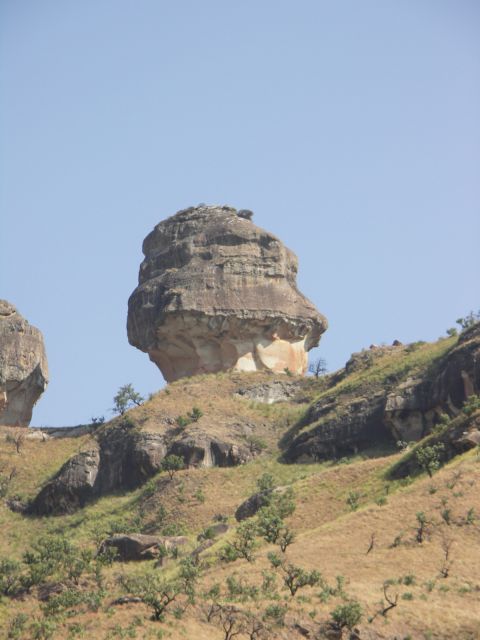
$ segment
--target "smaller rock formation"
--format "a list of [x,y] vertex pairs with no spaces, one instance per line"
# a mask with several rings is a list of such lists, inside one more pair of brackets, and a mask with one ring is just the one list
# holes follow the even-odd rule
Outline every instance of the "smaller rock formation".
[[[357,383],[351,391],[333,392],[335,385],[349,375],[374,370],[382,358],[395,356],[407,363],[409,354],[415,350],[416,344],[407,346],[375,347],[352,355],[345,368],[328,381],[333,391],[311,405],[301,426],[313,425],[289,440],[284,458],[289,462],[299,462],[348,456],[366,447],[385,441],[417,441],[429,435],[444,413],[453,418],[461,412],[462,405],[471,395],[480,393],[480,322],[461,333],[456,345],[451,348],[441,357],[419,369],[412,363],[404,369],[400,368],[388,376],[369,379],[366,375],[363,383]],[[469,442],[459,440],[456,448],[467,447]]]
[[94,445],[68,459],[54,477],[46,483],[28,507],[28,512],[35,515],[55,515],[74,512],[93,499],[118,490],[131,490],[141,485],[161,470],[164,457],[168,455],[177,455],[183,458],[186,467],[236,466],[250,461],[256,454],[251,448],[244,444],[212,437],[198,430],[189,434],[172,435],[139,431],[121,423],[110,425],[96,434]]
[[297,381],[291,382],[276,380],[269,383],[261,384],[239,389],[236,393],[237,396],[247,399],[266,404],[273,404],[279,402],[295,401],[301,390],[301,386]]
[[188,538],[181,536],[156,536],[140,534],[117,534],[103,540],[99,549],[100,554],[107,552],[108,548],[116,551],[115,560],[120,561],[136,561],[157,559],[167,552],[177,548],[188,543]]
[[145,258],[140,267],[139,284],[129,299],[127,328],[129,343],[147,353],[169,382],[186,376],[230,370],[286,372],[305,374],[307,367],[307,352],[318,344],[321,334],[327,329],[327,321],[298,289],[296,283],[298,263],[296,256],[275,236],[253,224],[251,210],[236,211],[233,207],[200,205],[182,211],[158,224],[144,240],[143,247]]
[[13,305],[4,300],[0,300],[0,424],[18,426],[28,426],[31,420],[33,407],[48,384],[48,369],[42,333],[26,321]]

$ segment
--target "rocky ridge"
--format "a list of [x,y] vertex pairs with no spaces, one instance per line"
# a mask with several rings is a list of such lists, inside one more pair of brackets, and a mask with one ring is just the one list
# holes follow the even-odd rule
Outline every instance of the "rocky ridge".
[[374,347],[353,355],[344,369],[324,379],[326,387],[317,400],[312,403],[303,419],[287,440],[285,459],[290,462],[317,460],[346,456],[383,441],[417,441],[427,436],[445,415],[457,417],[466,398],[480,392],[480,323],[461,333],[457,343],[456,338],[444,339],[433,345],[417,343],[387,347]]

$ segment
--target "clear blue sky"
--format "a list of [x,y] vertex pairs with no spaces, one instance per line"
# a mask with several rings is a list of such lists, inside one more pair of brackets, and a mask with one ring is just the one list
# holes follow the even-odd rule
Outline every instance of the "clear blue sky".
[[162,219],[187,206],[201,202],[226,204],[254,210],[256,223],[277,234],[300,258],[299,286],[331,321],[318,352],[326,358],[330,369],[340,368],[351,352],[374,343],[435,339],[479,303],[480,167],[480,3],[475,0],[295,0],[128,0],[2,0],[0,4],[0,296],[9,300],[44,333],[51,374],[51,384],[34,411],[33,425],[70,425],[109,413],[115,391],[129,381],[144,394],[162,387],[161,375],[146,355],[129,346],[126,335],[127,298],[136,285],[143,237]]

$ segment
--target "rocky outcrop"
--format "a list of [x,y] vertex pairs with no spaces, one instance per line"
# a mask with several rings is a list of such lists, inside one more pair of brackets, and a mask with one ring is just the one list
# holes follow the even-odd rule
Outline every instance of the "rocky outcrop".
[[269,491],[264,491],[258,492],[252,495],[239,505],[235,512],[235,519],[240,522],[255,515],[261,508],[271,503],[272,490]]
[[314,423],[319,421],[319,425],[299,435],[291,442],[285,454],[286,462],[301,462],[318,461],[334,458],[340,458],[354,454],[370,445],[378,443],[391,437],[384,427],[383,416],[384,395],[380,393],[369,397],[355,397],[340,407],[323,406],[322,402],[314,404],[309,413],[307,420]]
[[327,321],[298,290],[296,285],[297,257],[275,237],[251,223],[251,212],[237,211],[233,207],[200,205],[182,211],[158,224],[143,242],[144,260],[140,266],[139,284],[129,299],[127,328],[129,343],[147,353],[169,382],[185,376],[229,370],[253,371],[262,370],[303,374],[307,367],[307,351],[318,344],[321,335],[327,327]]
[[100,453],[99,448],[95,446],[74,456],[66,462],[55,476],[47,482],[27,508],[27,512],[36,515],[54,515],[72,513],[81,508],[96,494],[96,483],[100,462]]
[[120,561],[133,561],[150,560],[160,558],[168,552],[173,550],[188,543],[188,538],[181,536],[166,537],[164,536],[155,536],[140,534],[117,534],[103,540],[99,548],[99,554],[103,554],[111,550],[115,550],[115,560]]
[[273,404],[277,402],[282,402],[295,400],[301,390],[301,386],[296,382],[285,382],[277,380],[269,383],[259,384],[249,387],[239,389],[236,393],[237,396],[265,404]]
[[[480,415],[478,411],[476,414],[468,417],[461,414],[439,432],[433,434],[425,441],[426,445],[430,446],[441,445],[437,450],[438,460],[442,465],[456,456],[479,446],[480,442]],[[396,464],[392,468],[389,473],[389,477],[393,479],[397,479],[418,474],[422,469],[415,454],[415,449],[409,452]],[[425,445],[422,442],[418,447]]]
[[186,467],[236,466],[250,461],[255,454],[250,447],[233,442],[210,437],[206,434],[199,431],[188,434],[174,436],[170,433],[155,433],[139,431],[127,422],[106,427],[97,434],[93,445],[69,459],[52,479],[46,483],[27,509],[29,513],[37,515],[55,515],[74,512],[93,499],[120,490],[130,490],[139,487],[148,479],[160,471],[164,457],[168,455],[177,455],[183,458]]
[[[313,403],[298,427],[301,432],[287,440],[284,457],[287,462],[313,461],[346,456],[383,441],[416,441],[428,435],[440,421],[443,413],[453,418],[458,415],[465,400],[470,396],[480,392],[480,323],[462,332],[456,345],[420,370],[416,364],[414,358],[409,358],[421,344],[404,346],[400,344],[390,347],[372,347],[352,356],[345,369],[331,378],[331,388],[317,401]],[[399,365],[389,374],[383,373],[383,368],[388,369],[384,359],[397,358]],[[348,383],[348,375],[358,376],[354,382]],[[338,383],[339,391],[334,391]]]
[[28,426],[31,420],[33,407],[46,388],[48,381],[48,369],[42,333],[26,321],[12,304],[4,300],[0,300],[0,425]]

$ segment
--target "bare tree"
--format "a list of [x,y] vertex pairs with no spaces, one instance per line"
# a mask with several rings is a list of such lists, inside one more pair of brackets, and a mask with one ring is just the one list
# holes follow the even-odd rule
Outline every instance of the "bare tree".
[[371,535],[370,542],[369,546],[367,550],[366,555],[368,555],[374,548],[376,540],[376,534],[374,531]]
[[237,608],[233,606],[223,606],[220,615],[221,624],[224,632],[224,640],[229,640],[245,632],[245,621],[241,611]]
[[310,363],[309,368],[309,372],[313,374],[317,378],[323,375],[327,372],[327,364],[325,359],[321,357],[317,358],[317,359]]
[[393,598],[388,592],[389,587],[388,583],[384,583],[383,590],[385,601],[381,604],[382,608],[372,617],[371,622],[379,615],[386,617],[389,611],[396,607],[398,603],[398,599],[399,595],[397,592]]
[[453,544],[453,540],[445,535],[442,538],[442,548],[444,553],[444,557],[442,565],[440,569],[440,575],[444,578],[448,578],[450,570],[453,563],[451,559],[451,551]]
[[20,454],[24,443],[26,438],[26,428],[19,428],[6,435],[6,441],[10,443],[14,444],[17,454]]

